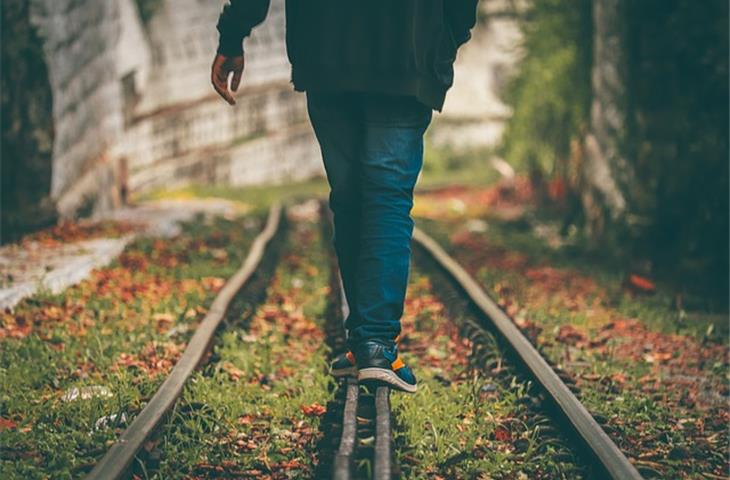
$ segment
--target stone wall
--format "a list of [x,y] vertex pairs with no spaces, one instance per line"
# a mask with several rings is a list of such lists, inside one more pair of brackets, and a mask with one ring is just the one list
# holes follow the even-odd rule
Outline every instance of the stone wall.
[[[301,95],[293,91],[287,82],[257,87],[249,87],[240,93],[236,107],[230,108],[218,97],[206,98],[194,104],[170,108],[140,119],[131,126],[120,147],[119,157],[128,158],[129,188],[133,191],[143,191],[158,186],[181,185],[190,181],[219,183],[242,184],[281,182],[291,178],[290,171],[276,166],[289,163],[288,153],[276,147],[261,149],[260,144],[277,139],[310,154],[303,156],[299,153],[291,152],[304,172],[321,174],[321,162],[312,133],[307,121],[305,106]],[[237,165],[242,170],[232,171],[231,165]],[[240,158],[255,152],[255,158]],[[199,164],[202,168],[193,168],[192,164]],[[259,145],[251,150],[250,145]]]
[[[246,41],[246,66],[236,107],[229,107],[212,90],[209,79],[212,57],[217,45],[216,21],[223,5],[223,1],[168,0],[149,23],[149,37],[152,59],[149,81],[139,101],[124,137],[115,150],[115,157],[126,159],[128,174],[126,182],[130,191],[142,191],[160,186],[181,185],[192,182],[227,183],[238,185],[261,183],[275,183],[324,173],[313,134],[308,126],[304,96],[293,91],[289,81],[290,69],[286,55],[285,38],[284,0],[272,0],[268,17]],[[283,144],[290,146],[291,150],[282,149]]]
[[31,0],[30,18],[43,40],[43,45],[53,96],[53,119],[55,132],[51,186],[51,197],[58,201],[70,193],[83,175],[96,169],[99,163],[104,163],[104,154],[120,135],[123,127],[121,91],[115,64],[117,46],[121,36],[120,2],[107,0],[92,2],[83,2],[76,0]]
[[119,205],[129,194],[157,187],[209,181],[242,184],[277,182],[323,173],[313,133],[308,129],[303,95],[291,91],[285,45],[284,0],[273,0],[267,20],[246,40],[246,69],[237,107],[231,108],[215,95],[209,82],[210,66],[217,44],[216,22],[225,0],[164,0],[146,25],[142,25],[134,0],[31,0],[31,23],[37,28],[43,44],[53,96],[54,141],[51,192],[61,216],[73,216],[81,210],[105,211]]
[[457,150],[497,146],[501,140],[507,119],[511,116],[511,110],[502,100],[504,88],[510,77],[514,74],[521,55],[520,45],[522,36],[517,17],[519,11],[525,8],[523,0],[481,0],[477,25],[472,32],[472,39],[459,52],[455,67],[455,82],[446,99],[443,113],[436,117],[430,135],[431,145]]
[[[166,0],[150,21],[148,27],[149,42],[152,53],[152,66],[149,85],[144,89],[143,96],[136,110],[138,115],[145,115],[165,107],[211,96],[213,92],[210,86],[210,66],[217,46],[218,36],[215,26],[225,0]],[[246,68],[242,88],[288,81],[290,74],[285,47],[285,31],[284,0],[273,0],[266,20],[252,31],[252,35],[246,41]]]

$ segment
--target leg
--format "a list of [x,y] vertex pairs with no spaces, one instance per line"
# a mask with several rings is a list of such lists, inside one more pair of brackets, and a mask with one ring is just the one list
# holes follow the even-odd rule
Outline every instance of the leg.
[[[352,102],[347,94],[309,92],[307,98],[309,115],[321,148],[330,189],[329,204],[334,216],[334,242],[342,277],[348,305],[352,306],[357,303],[356,282],[356,262],[359,254],[360,218],[360,184],[358,163],[362,134]],[[355,308],[350,307],[350,319],[356,312]]]
[[361,191],[360,246],[357,267],[356,287],[358,292],[355,307],[358,313],[348,321],[350,345],[355,345],[367,340],[390,342],[400,333],[400,323],[407,284],[413,223],[410,214],[413,203],[413,190],[423,162],[423,135],[431,119],[431,109],[410,98],[378,95],[360,95],[360,105],[364,126],[364,135],[361,153]]

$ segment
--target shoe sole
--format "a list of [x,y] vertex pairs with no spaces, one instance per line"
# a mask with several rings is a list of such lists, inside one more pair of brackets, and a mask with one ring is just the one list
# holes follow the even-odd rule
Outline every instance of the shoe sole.
[[331,369],[331,375],[337,378],[346,377],[357,377],[358,373],[357,367],[352,366],[354,367],[350,367],[338,369]]
[[360,369],[358,373],[358,381],[375,381],[384,383],[396,389],[409,393],[415,393],[417,389],[417,385],[411,385],[401,379],[394,371],[382,368],[371,367],[369,368]]

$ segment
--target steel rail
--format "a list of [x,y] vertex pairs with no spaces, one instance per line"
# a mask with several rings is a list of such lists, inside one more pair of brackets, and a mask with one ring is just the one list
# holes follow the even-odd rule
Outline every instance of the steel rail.
[[353,459],[357,437],[357,410],[359,395],[359,386],[357,380],[350,377],[347,381],[346,399],[343,416],[341,440],[335,457],[333,469],[333,478],[337,480],[346,480],[352,478],[351,474]]
[[198,366],[211,345],[214,335],[235,295],[251,277],[260,264],[267,246],[275,235],[281,222],[282,206],[276,202],[270,209],[265,227],[255,239],[244,262],[240,268],[226,283],[213,302],[207,314],[196,330],[181,357],[161,386],[143,409],[87,476],[86,480],[116,480],[127,474],[135,457],[145,441],[153,432],[181,394],[185,383]]
[[[339,447],[335,456],[332,474],[332,478],[336,480],[348,480],[353,477],[353,462],[357,444],[357,411],[360,398],[358,381],[354,378],[347,378],[346,397],[342,423],[342,430]],[[376,388],[375,398],[376,416],[375,446],[373,454],[373,480],[389,480],[392,476],[392,441],[390,403],[390,388],[383,386]],[[337,275],[343,327],[349,313],[349,308],[345,294],[341,275]],[[326,216],[333,227],[332,215],[324,201],[321,207],[328,213]]]
[[[359,398],[359,385],[356,378],[348,378],[347,381],[345,405],[343,415],[342,426],[342,430],[339,447],[334,462],[332,474],[334,479],[339,480],[349,480],[352,476],[353,457],[355,450],[357,438],[357,410]],[[338,272],[337,279],[339,292],[340,294],[341,318],[344,328],[344,322],[349,313],[349,308],[344,292],[344,288],[341,276]]]
[[544,390],[548,394],[571,425],[582,441],[597,458],[606,474],[614,480],[639,480],[643,478],[631,463],[535,348],[497,304],[457,262],[434,240],[422,231],[416,228],[413,235],[413,240],[450,276],[473,303],[493,325]]
[[392,442],[391,427],[390,396],[390,387],[382,386],[376,389],[375,399],[376,411],[376,430],[373,469],[373,480],[389,480],[392,476],[392,463],[391,456]]

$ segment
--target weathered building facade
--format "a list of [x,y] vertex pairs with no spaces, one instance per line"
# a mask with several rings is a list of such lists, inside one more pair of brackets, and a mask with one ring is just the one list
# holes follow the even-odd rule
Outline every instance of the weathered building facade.
[[53,93],[53,117],[55,132],[50,194],[62,216],[73,216],[80,208],[109,209],[122,202],[129,193],[194,182],[245,184],[285,181],[320,174],[322,168],[314,139],[307,123],[304,98],[291,90],[284,40],[285,26],[283,0],[273,0],[269,17],[247,41],[247,67],[237,107],[229,108],[213,93],[209,80],[210,65],[217,43],[216,20],[224,1],[164,0],[146,24],[142,23],[134,0],[108,0],[88,2],[69,0],[31,0],[31,21],[41,36]]

